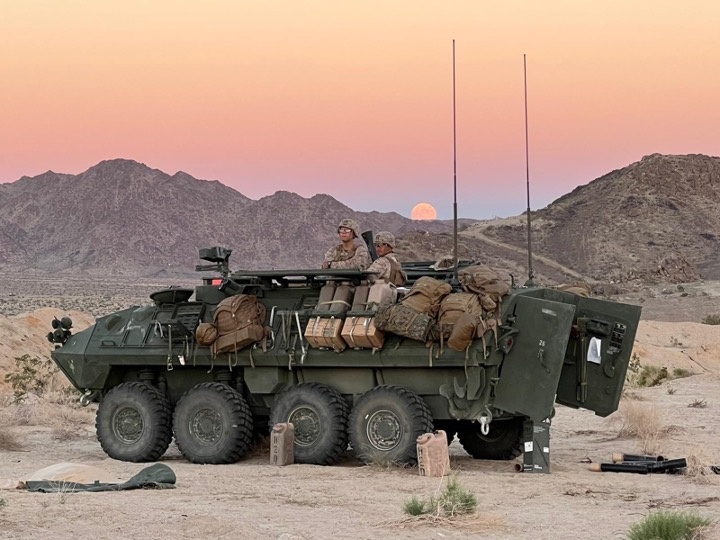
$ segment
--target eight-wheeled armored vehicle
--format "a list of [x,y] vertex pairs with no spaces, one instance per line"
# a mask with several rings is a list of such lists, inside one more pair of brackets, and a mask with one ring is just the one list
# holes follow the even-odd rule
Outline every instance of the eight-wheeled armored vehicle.
[[[380,347],[312,347],[305,335],[318,316],[320,294],[330,282],[358,289],[372,276],[357,270],[310,270],[229,271],[230,250],[219,248],[200,249],[201,271],[212,272],[196,289],[170,288],[151,294],[152,304],[130,308],[99,318],[92,327],[74,334],[68,317],[55,321],[49,339],[57,345],[51,357],[75,387],[83,393],[83,402],[99,402],[96,425],[98,439],[106,454],[116,459],[135,462],[158,461],[174,438],[182,454],[194,463],[232,463],[246,454],[255,433],[268,433],[273,423],[292,422],[295,428],[295,461],[301,463],[334,464],[350,446],[361,461],[412,463],[416,458],[416,437],[441,428],[476,459],[511,459],[522,453],[524,432],[553,416],[555,403],[593,411],[603,417],[617,410],[640,315],[639,307],[542,287],[513,287],[500,303],[496,328],[480,333],[463,351],[387,333]],[[218,352],[198,342],[197,329],[203,323],[212,323],[218,304],[237,295],[251,296],[261,305],[266,331],[262,339],[233,352]],[[404,264],[409,286],[425,275],[459,288],[453,268],[436,271],[430,263]]]

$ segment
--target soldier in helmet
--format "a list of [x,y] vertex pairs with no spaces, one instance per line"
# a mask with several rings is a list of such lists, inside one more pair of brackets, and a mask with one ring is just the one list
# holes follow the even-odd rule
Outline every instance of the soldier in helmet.
[[376,234],[374,238],[375,247],[379,257],[368,267],[367,271],[378,273],[372,278],[376,281],[384,281],[387,283],[392,283],[397,286],[403,286],[407,278],[406,274],[402,269],[400,262],[396,258],[394,253],[395,239],[393,234],[387,231],[383,231]]
[[358,223],[351,219],[343,219],[339,224],[337,230],[341,243],[329,249],[326,253],[322,264],[322,268],[343,269],[355,269],[364,270],[371,264],[371,259],[367,247],[362,243],[356,243],[355,240],[360,236]]

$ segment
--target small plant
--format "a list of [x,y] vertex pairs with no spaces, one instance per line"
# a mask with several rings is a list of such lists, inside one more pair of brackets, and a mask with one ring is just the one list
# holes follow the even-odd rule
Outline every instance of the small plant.
[[30,391],[40,396],[47,390],[53,377],[58,371],[53,362],[49,359],[42,360],[36,357],[27,354],[15,358],[15,370],[5,375],[5,382],[10,384],[14,393],[14,398],[16,403],[20,402]]
[[404,512],[409,515],[414,516],[418,516],[427,515],[431,517],[442,518],[453,518],[459,515],[470,514],[476,510],[477,504],[477,499],[475,495],[464,489],[454,477],[450,477],[444,490],[438,495],[433,497],[428,501],[423,501],[414,496],[404,504]]
[[6,500],[4,498],[0,498],[0,510],[4,509],[6,505]]
[[674,347],[682,347],[683,345],[683,343],[679,341],[676,337],[672,336],[671,335],[670,342],[671,346]]
[[666,367],[659,368],[655,366],[643,366],[637,377],[636,382],[637,385],[643,387],[650,387],[660,385],[664,380],[668,379],[668,371]]
[[404,512],[411,516],[418,516],[427,513],[426,508],[426,502],[419,500],[417,496],[413,496],[410,500],[406,501],[404,505]]
[[628,540],[690,540],[702,538],[702,530],[712,525],[710,520],[689,512],[665,512],[661,511],[650,515],[640,522],[631,527],[628,536]]
[[692,375],[692,371],[682,368],[674,368],[672,373],[673,377],[671,378],[675,379],[688,377]]
[[677,389],[671,386],[668,386],[667,390],[667,394],[669,395],[673,395],[676,393]]
[[694,401],[689,404],[688,403],[688,408],[706,408],[707,404],[706,400],[702,399],[695,399]]
[[22,446],[19,441],[18,438],[13,431],[11,431],[5,426],[0,432],[0,451],[16,451],[22,449]]
[[714,315],[709,315],[703,318],[701,322],[702,324],[713,325],[720,325],[720,315],[716,314],[712,314]]

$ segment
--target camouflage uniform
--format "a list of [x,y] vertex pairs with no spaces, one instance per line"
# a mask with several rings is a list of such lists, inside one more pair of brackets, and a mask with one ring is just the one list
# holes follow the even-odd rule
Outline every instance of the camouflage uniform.
[[[329,268],[336,269],[353,269],[364,270],[371,264],[371,258],[368,249],[364,244],[358,245],[353,244],[353,248],[348,250],[341,244],[327,250],[323,260],[323,268],[327,262]],[[355,220],[349,219],[343,219],[338,226],[338,232],[342,229],[348,229],[352,230],[353,238],[357,238],[360,236],[359,225]]]
[[384,244],[388,246],[390,251],[377,259],[369,266],[368,271],[376,272],[376,276],[370,277],[371,281],[384,281],[387,283],[392,283],[398,286],[404,285],[407,277],[402,268],[401,264],[396,258],[392,250],[395,244],[395,236],[388,232],[382,231],[375,235],[374,241],[376,245],[380,244]]
[[365,270],[370,264],[371,260],[368,249],[365,245],[357,245],[354,250],[350,251],[344,249],[342,243],[329,249],[324,256],[324,261],[330,263],[330,268],[335,269],[354,269]]
[[390,253],[375,260],[367,269],[368,272],[376,272],[377,274],[370,279],[377,281],[382,280],[388,283],[393,283],[398,286],[402,286],[405,282],[405,276],[402,275],[401,264],[396,258],[394,253]]

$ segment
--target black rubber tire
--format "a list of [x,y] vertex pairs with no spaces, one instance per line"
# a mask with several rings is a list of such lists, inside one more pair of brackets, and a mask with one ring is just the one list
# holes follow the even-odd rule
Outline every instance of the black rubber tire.
[[340,393],[327,385],[316,383],[301,383],[278,395],[271,410],[270,424],[293,422],[295,439],[294,444],[294,461],[298,463],[328,465],[336,463],[348,447],[348,436],[347,432],[349,411],[349,406]]
[[173,418],[173,430],[177,445],[183,456],[192,463],[205,464],[225,464],[237,462],[249,449],[253,434],[253,418],[249,407],[243,396],[236,390],[225,384],[214,382],[206,382],[195,386],[186,392],[177,403]]
[[108,391],[100,402],[96,417],[96,433],[101,446],[107,455],[114,459],[131,462],[155,462],[165,453],[172,439],[171,422],[171,406],[168,398],[156,388],[144,382],[128,382],[119,384]]
[[479,422],[464,421],[459,423],[458,434],[459,441],[465,450],[475,459],[502,460],[510,460],[520,455],[523,448],[523,428],[524,418],[519,417],[509,419],[492,421],[489,426],[489,432],[487,436],[481,434],[481,426]]
[[442,430],[446,432],[447,439],[448,445],[452,444],[456,436],[459,424],[459,421],[455,420],[440,420],[434,419],[434,431]]
[[364,463],[411,465],[417,463],[417,437],[423,434],[433,432],[433,419],[427,404],[417,394],[398,386],[384,385],[373,388],[361,396],[354,405],[350,418],[350,441],[357,458]]

